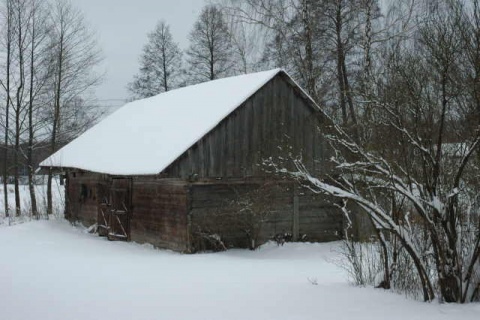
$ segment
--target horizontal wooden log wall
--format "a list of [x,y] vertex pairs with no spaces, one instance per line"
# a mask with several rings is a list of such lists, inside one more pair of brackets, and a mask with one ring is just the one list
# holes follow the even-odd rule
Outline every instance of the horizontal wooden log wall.
[[[238,184],[219,183],[215,184],[195,184],[191,186],[190,193],[191,211],[190,209],[191,229],[194,249],[199,250],[209,249],[209,240],[204,237],[219,236],[227,247],[251,247],[251,237],[256,237],[255,247],[273,238],[278,234],[305,235],[307,241],[331,241],[341,239],[343,226],[343,217],[334,205],[322,195],[316,195],[306,190],[301,190],[292,182],[265,182],[261,184],[256,183]],[[257,212],[256,218],[262,220],[257,224],[248,220],[250,216],[247,207]],[[295,222],[295,204],[298,200],[298,217]],[[252,236],[252,228],[258,230],[258,234]],[[245,230],[251,232],[249,236]]]
[[166,181],[143,178],[133,179],[133,214],[130,225],[131,229],[131,240],[140,243],[150,243],[157,247],[181,251],[188,251],[189,243],[187,228],[187,189],[185,184],[171,183]]
[[339,209],[331,203],[336,199],[327,199],[326,195],[314,194],[310,191],[306,190],[301,190],[298,192],[299,204],[299,235],[306,235],[306,239],[309,241],[317,241],[321,242],[338,240],[342,238],[343,232],[343,216]]
[[[175,179],[157,179],[153,177],[133,178],[132,193],[132,214],[130,222],[130,239],[135,242],[152,244],[157,247],[185,252],[208,249],[208,244],[197,236],[199,232],[211,235],[219,234],[228,247],[250,247],[252,238],[257,239],[256,246],[269,240],[278,234],[306,235],[307,241],[328,241],[340,239],[342,232],[342,217],[330,201],[321,195],[316,195],[306,190],[299,190],[295,183],[283,180],[241,181],[230,182],[226,181],[216,181],[192,183]],[[97,222],[98,204],[102,199],[98,198],[111,181],[112,177],[92,173],[77,172],[68,174],[68,197],[66,215],[71,221],[80,221],[87,227]],[[258,232],[248,237],[245,231],[253,227],[247,208],[260,214],[262,222],[256,225]],[[298,207],[298,221],[295,223],[295,200]]]
[[103,175],[85,172],[71,171],[67,173],[66,198],[65,217],[72,222],[80,222],[87,227],[97,223],[98,201],[101,201],[98,198],[98,185],[105,182]]
[[[149,243],[157,247],[181,251],[188,251],[189,241],[187,230],[187,191],[186,182],[161,179],[152,176],[150,177],[132,177],[132,210],[130,222],[130,240],[140,243]],[[97,223],[99,205],[104,195],[108,195],[113,176],[77,171],[68,172],[67,194],[67,205],[65,211],[66,218],[73,222],[81,222],[85,227]]]

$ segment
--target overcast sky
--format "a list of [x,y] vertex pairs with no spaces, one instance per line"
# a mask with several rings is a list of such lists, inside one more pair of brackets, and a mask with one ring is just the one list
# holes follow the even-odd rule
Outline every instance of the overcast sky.
[[97,32],[98,42],[103,51],[104,60],[102,68],[106,73],[104,83],[100,85],[96,91],[100,104],[117,106],[123,104],[122,101],[109,99],[125,99],[128,95],[126,88],[127,83],[131,81],[133,76],[138,70],[138,58],[146,41],[146,36],[155,26],[158,21],[164,19],[169,25],[174,39],[184,50],[188,45],[188,35],[204,3],[204,0],[71,0],[76,6],[82,10],[89,25]]

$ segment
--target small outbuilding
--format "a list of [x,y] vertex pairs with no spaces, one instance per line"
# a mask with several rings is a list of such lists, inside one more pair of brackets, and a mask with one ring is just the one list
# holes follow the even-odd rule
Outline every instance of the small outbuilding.
[[316,175],[328,174],[330,152],[321,132],[322,122],[318,106],[283,70],[277,69],[268,71],[221,79],[177,89],[149,98],[130,102],[42,162],[39,166],[64,172],[66,197],[65,217],[73,222],[78,221],[86,225],[96,225],[99,234],[114,240],[129,240],[184,252],[233,247],[255,247],[273,238],[284,240],[330,241],[340,239],[342,232],[342,216],[324,196],[312,193],[302,188],[295,182],[272,172],[272,164],[284,168],[292,168],[292,158],[301,158],[305,166]]

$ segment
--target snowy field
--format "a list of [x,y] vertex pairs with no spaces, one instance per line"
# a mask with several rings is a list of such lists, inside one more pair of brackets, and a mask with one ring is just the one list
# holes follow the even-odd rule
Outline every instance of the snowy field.
[[110,242],[72,226],[63,220],[29,222],[8,227],[0,225],[0,319],[70,319],[116,319],[222,319],[263,319],[420,319],[424,320],[459,319],[480,319],[480,304],[472,304],[464,306],[417,302],[380,289],[351,287],[346,281],[343,271],[330,261],[337,259],[338,243],[322,244],[286,244],[283,248],[269,243],[256,251],[236,250],[220,253],[184,255],[132,243]]

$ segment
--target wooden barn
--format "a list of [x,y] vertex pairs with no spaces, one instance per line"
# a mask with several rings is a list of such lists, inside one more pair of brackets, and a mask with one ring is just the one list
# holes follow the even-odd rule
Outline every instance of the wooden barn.
[[42,162],[41,167],[52,168],[65,174],[66,202],[65,217],[73,222],[78,221],[88,226],[96,224],[99,234],[113,240],[133,241],[184,252],[233,247],[255,247],[275,237],[297,240],[327,241],[340,239],[342,231],[342,217],[335,207],[322,196],[313,194],[302,188],[295,182],[272,172],[272,163],[282,168],[291,168],[291,159],[301,157],[307,168],[318,176],[329,172],[329,151],[319,129],[322,121],[318,114],[318,107],[300,87],[281,69],[268,71],[216,80],[167,92],[157,96],[129,103]]

